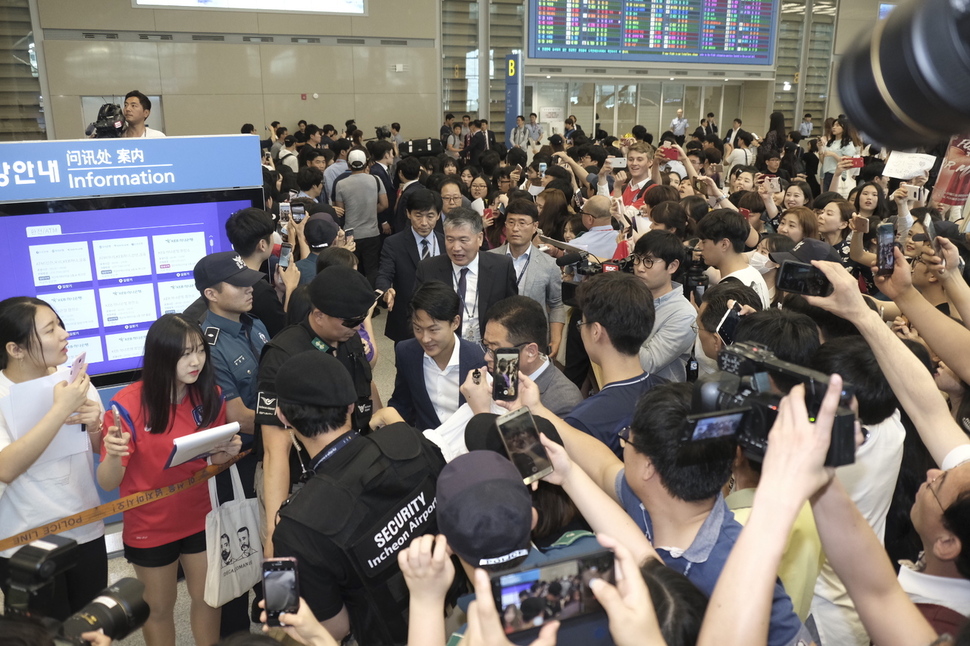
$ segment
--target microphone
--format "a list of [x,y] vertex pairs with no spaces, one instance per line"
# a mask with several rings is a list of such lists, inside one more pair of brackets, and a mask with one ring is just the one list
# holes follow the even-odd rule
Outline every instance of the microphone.
[[561,257],[556,259],[557,266],[562,267],[574,264],[580,262],[584,259],[584,254],[574,252],[565,254]]

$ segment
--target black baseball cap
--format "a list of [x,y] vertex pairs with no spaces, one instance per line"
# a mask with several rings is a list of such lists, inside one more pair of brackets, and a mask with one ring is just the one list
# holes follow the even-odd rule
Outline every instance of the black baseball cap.
[[194,268],[195,287],[200,291],[224,282],[234,286],[245,287],[252,286],[265,277],[265,274],[248,268],[239,254],[233,251],[215,253],[205,256],[198,261]]
[[337,225],[330,220],[323,217],[311,218],[306,224],[304,228],[304,235],[309,246],[314,249],[321,249],[326,247],[332,245],[338,234],[339,229]]
[[327,353],[316,350],[309,350],[287,359],[279,368],[276,379],[276,392],[280,400],[295,403],[323,407],[337,407],[346,406],[357,401],[353,380],[348,370],[339,360]]
[[[475,415],[468,421],[465,431],[465,445],[469,451],[484,450],[490,450],[508,458],[508,454],[497,427],[496,422],[498,415],[491,413],[481,413]],[[539,432],[560,445],[565,444],[554,425],[547,419],[534,415],[533,419]]]
[[770,259],[774,262],[780,264],[786,261],[794,261],[804,263],[809,263],[813,260],[839,262],[841,262],[841,258],[832,245],[820,240],[809,238],[803,238],[790,252],[774,252],[769,254]]
[[553,145],[561,145],[565,142],[562,136],[558,134],[554,134],[548,138],[549,143]]
[[366,315],[376,300],[375,292],[366,278],[356,270],[343,265],[335,265],[326,268],[315,276],[309,284],[309,296],[314,307],[330,317],[350,319]]

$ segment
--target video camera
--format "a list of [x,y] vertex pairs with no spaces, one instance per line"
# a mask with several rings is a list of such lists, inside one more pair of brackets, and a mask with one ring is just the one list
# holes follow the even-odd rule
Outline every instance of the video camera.
[[391,132],[389,126],[385,125],[375,127],[376,138],[379,140],[387,139],[391,137]]
[[81,639],[82,633],[103,629],[104,634],[115,640],[124,638],[142,626],[148,618],[150,610],[143,597],[144,585],[135,578],[123,578],[104,590],[91,602],[61,623],[47,617],[54,578],[74,566],[77,561],[77,543],[73,540],[54,535],[33,542],[21,548],[9,560],[9,586],[4,605],[5,616],[39,619],[41,623],[53,636],[55,646],[83,646],[88,643]]
[[94,135],[95,138],[120,138],[124,132],[125,124],[125,120],[122,109],[119,105],[115,104],[105,103],[99,110],[96,121],[88,125],[85,131],[86,136],[90,136]]
[[689,300],[693,292],[695,303],[699,306],[706,290],[709,285],[709,279],[706,273],[708,266],[699,258],[695,258],[695,254],[699,251],[696,240],[693,245],[687,248],[686,262],[685,263],[686,268],[683,282],[684,296]]
[[632,256],[621,259],[598,262],[591,260],[589,253],[585,251],[579,252],[567,253],[556,260],[556,264],[561,267],[572,265],[577,265],[575,270],[577,274],[587,276],[610,272],[621,271],[629,273],[633,273],[634,267]]
[[[767,448],[768,436],[776,418],[782,395],[772,391],[769,379],[769,372],[793,378],[805,386],[805,400],[810,420],[814,422],[829,384],[827,375],[778,359],[768,348],[756,343],[736,342],[721,351],[718,356],[720,372],[702,376],[694,384],[692,412],[702,414],[729,411],[738,421],[732,432],[746,456],[753,461],[762,462]],[[855,391],[850,384],[844,383],[832,431],[831,443],[825,461],[826,466],[835,467],[853,463],[855,455],[855,415],[849,407]],[[714,435],[694,432],[694,439],[705,439]],[[705,419],[711,420],[712,416],[706,414]],[[723,431],[718,437],[729,434]]]

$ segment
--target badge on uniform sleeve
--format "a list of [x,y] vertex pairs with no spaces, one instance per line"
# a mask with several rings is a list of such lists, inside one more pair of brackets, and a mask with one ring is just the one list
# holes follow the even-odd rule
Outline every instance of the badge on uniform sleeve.
[[256,411],[255,412],[257,416],[261,415],[274,416],[276,415],[277,397],[274,393],[269,393],[260,391],[258,395]]
[[211,326],[204,329],[204,336],[206,340],[210,346],[214,346],[216,344],[221,331],[219,327]]

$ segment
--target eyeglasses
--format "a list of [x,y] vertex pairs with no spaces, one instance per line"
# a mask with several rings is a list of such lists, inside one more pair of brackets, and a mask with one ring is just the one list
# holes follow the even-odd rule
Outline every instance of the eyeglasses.
[[[936,500],[942,511],[945,512],[946,510],[939,499],[937,491],[941,488],[944,481],[949,471],[943,471],[940,475],[927,483],[927,487],[928,489]],[[933,485],[938,482],[935,490]]]
[[446,202],[460,202],[462,198],[462,196],[461,195],[455,196],[446,196],[442,195],[442,200]]
[[632,254],[633,263],[643,265],[645,269],[651,269],[657,260],[658,259],[649,257],[639,254]]
[[617,434],[618,438],[620,442],[621,449],[625,447],[630,441],[631,426],[627,425],[620,429]]
[[576,322],[576,325],[577,329],[581,331],[583,326],[591,322],[580,320]]
[[[486,343],[484,339],[480,339],[479,344],[486,355],[491,355],[494,359],[495,350]],[[527,341],[513,346],[509,346],[509,348],[521,351],[525,347],[531,343]],[[496,348],[499,349],[507,349],[505,348]]]
[[511,229],[526,228],[537,224],[534,220],[528,221],[506,220],[506,226]]

